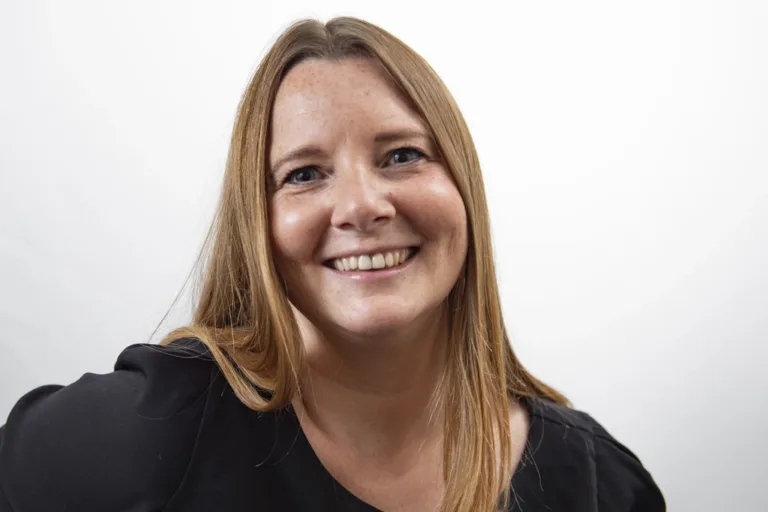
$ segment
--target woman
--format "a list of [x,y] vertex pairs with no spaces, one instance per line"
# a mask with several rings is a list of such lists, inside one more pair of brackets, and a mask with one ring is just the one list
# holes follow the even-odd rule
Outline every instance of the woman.
[[529,374],[514,355],[505,333],[491,251],[489,220],[476,151],[461,114],[442,82],[418,55],[386,31],[354,18],[338,18],[326,24],[308,20],[295,24],[280,37],[260,65],[242,100],[234,129],[222,196],[210,242],[202,291],[192,325],[175,331],[158,346],[132,345],[119,356],[113,374],[85,376],[70,386],[46,386],[30,392],[17,403],[0,433],[0,511],[10,511],[374,511],[594,511],[665,510],[661,493],[635,456],[584,413],[570,409],[564,397]]

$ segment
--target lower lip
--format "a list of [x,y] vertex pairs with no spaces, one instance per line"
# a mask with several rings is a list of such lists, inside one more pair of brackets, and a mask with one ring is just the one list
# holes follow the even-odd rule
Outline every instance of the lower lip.
[[348,278],[353,280],[367,282],[380,280],[390,278],[396,276],[404,271],[418,255],[417,253],[398,266],[376,270],[360,271],[341,271],[334,269],[327,269],[341,277]]

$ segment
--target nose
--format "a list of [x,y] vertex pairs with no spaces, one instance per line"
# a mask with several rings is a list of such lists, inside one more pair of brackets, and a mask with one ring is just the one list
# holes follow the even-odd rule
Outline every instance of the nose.
[[395,216],[395,208],[390,200],[388,188],[376,171],[363,164],[337,172],[336,177],[333,212],[331,218],[331,223],[334,227],[362,232],[370,232],[390,221]]

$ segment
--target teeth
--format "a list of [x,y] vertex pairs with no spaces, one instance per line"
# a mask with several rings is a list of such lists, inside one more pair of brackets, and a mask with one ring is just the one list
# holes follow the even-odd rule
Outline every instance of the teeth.
[[380,253],[378,253],[373,256],[372,261],[372,268],[375,269],[379,269],[384,268],[386,264],[385,261],[385,256]]
[[349,271],[360,270],[364,271],[373,269],[374,270],[397,266],[406,261],[410,255],[410,249],[401,249],[401,250],[382,253],[377,253],[369,255],[363,255],[337,259],[333,260],[333,267],[340,271]]

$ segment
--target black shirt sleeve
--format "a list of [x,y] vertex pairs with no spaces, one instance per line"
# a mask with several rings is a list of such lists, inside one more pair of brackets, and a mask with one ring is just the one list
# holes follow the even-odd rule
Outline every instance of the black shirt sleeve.
[[598,423],[594,421],[595,458],[597,477],[597,488],[598,510],[603,511],[652,512],[662,512],[666,510],[665,501],[661,492],[648,471],[644,467],[638,457],[625,446],[617,441]]
[[513,479],[516,500],[509,511],[520,511],[619,512],[662,512],[666,510],[663,494],[641,462],[632,452],[608,433],[605,428],[587,413],[543,399],[531,399],[526,402],[532,411],[528,445],[521,464]]
[[42,386],[23,396],[12,409],[5,426],[0,429],[0,512],[72,511],[161,510],[181,483],[191,457],[205,405],[214,363],[194,348],[196,340],[181,340],[167,347],[143,344],[130,346],[121,353],[112,372],[104,375],[86,374],[69,386]]

